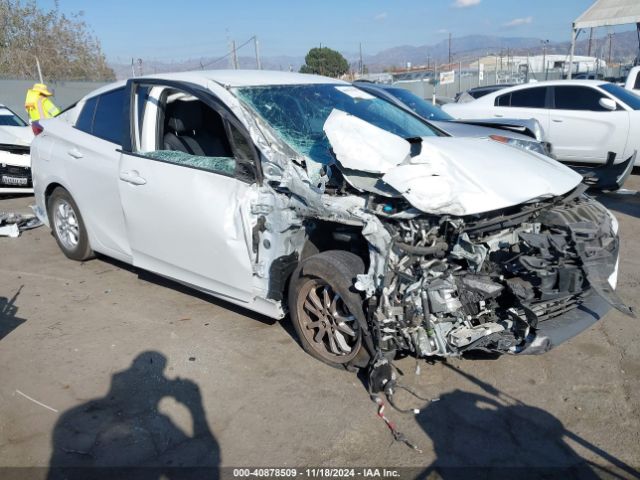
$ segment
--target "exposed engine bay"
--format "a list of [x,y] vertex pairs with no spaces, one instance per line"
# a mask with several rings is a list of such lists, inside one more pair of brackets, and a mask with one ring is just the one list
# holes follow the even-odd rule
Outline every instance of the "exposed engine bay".
[[514,212],[470,218],[444,216],[394,220],[388,217],[386,223],[394,242],[389,252],[379,305],[371,317],[377,329],[378,346],[383,351],[408,350],[420,357],[459,355],[468,350],[481,350],[505,353],[520,353],[534,337],[533,332],[541,323],[579,307],[592,289],[626,313],[628,309],[617,298],[608,280],[614,271],[619,247],[613,217],[598,203],[575,191],[560,201],[545,201],[518,209]]

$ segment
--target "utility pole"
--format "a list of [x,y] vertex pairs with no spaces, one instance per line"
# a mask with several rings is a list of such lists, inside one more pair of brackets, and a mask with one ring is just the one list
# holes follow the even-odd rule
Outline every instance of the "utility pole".
[[36,58],[36,64],[40,83],[44,83],[41,68],[38,57],[36,55],[35,60]]
[[233,68],[237,70],[238,68],[238,61],[237,56],[236,45],[235,40],[232,40],[232,56]]
[[254,42],[255,52],[256,62],[256,66],[258,70],[261,70],[262,68],[261,64],[259,46],[259,42],[257,36],[253,36]]
[[609,39],[609,43],[608,62],[608,67],[610,68],[611,63],[612,51],[612,46],[613,34],[611,33],[608,34]]
[[592,28],[591,27],[590,32],[588,44],[588,56],[591,56],[592,52],[593,34],[594,29]]
[[448,60],[449,68],[452,62],[452,54],[451,50],[452,42],[452,34],[453,33],[449,32],[448,49]]
[[132,58],[131,61],[131,65],[132,77],[136,77],[134,62],[134,58]]
[[543,46],[543,69],[545,76],[545,80],[548,80],[548,73],[547,64],[546,60],[547,48],[549,41],[550,40],[544,40],[543,42],[542,40]]
[[436,105],[436,93],[437,86],[439,82],[438,75],[438,71],[437,73],[438,67],[437,62],[434,58],[434,81],[432,99],[432,105]]
[[360,41],[359,46],[359,69],[358,71],[361,76],[364,74],[363,65],[362,47],[362,43]]

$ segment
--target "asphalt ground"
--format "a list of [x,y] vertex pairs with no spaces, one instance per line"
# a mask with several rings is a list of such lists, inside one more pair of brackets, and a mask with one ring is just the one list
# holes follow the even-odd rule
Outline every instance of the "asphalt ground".
[[[413,467],[398,471],[403,478],[420,475],[449,478],[526,478],[545,474],[565,478],[587,478],[591,475],[619,478],[640,478],[640,321],[613,311],[589,330],[543,356],[459,359],[429,363],[408,358],[398,361],[403,383],[437,402],[423,402],[401,392],[396,401],[404,407],[424,407],[418,415],[402,415],[389,408],[385,411],[420,452],[394,440],[361,382],[354,374],[328,367],[305,354],[293,338],[290,325],[274,321],[104,257],[79,264],[65,258],[47,229],[41,226],[14,239],[0,237],[0,478],[46,478],[50,467],[118,466],[136,463],[159,468],[139,471],[141,478],[184,478],[166,467],[205,466],[212,470],[190,472],[198,479],[218,470],[232,477],[229,467]],[[628,305],[640,309],[640,174],[630,176],[623,192],[598,195],[620,220],[621,254],[618,294]],[[32,196],[0,199],[0,211],[28,212]],[[89,478],[87,470],[50,470],[64,478]],[[104,478],[124,478],[112,472]]]

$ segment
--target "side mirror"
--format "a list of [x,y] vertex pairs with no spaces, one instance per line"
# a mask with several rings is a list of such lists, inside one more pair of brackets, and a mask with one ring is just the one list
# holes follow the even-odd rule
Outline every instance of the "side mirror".
[[599,105],[605,109],[609,111],[614,111],[617,109],[617,105],[615,101],[611,99],[606,97],[602,97],[599,101]]

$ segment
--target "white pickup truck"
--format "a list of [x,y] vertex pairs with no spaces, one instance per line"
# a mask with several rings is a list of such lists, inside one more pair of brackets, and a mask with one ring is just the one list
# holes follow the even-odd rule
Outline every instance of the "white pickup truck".
[[640,66],[636,66],[631,69],[627,78],[625,85],[625,89],[630,90],[640,95]]

